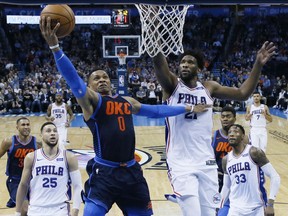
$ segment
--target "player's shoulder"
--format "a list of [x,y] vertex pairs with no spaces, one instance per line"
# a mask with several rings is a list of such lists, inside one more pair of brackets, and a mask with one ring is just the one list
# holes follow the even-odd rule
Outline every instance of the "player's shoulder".
[[12,145],[12,138],[15,136],[10,136],[12,137],[7,137],[3,139],[2,144],[2,148],[9,149]]
[[258,148],[254,146],[251,146],[249,150],[249,153],[251,157],[254,161],[255,158],[256,160],[260,158],[265,154],[262,149]]

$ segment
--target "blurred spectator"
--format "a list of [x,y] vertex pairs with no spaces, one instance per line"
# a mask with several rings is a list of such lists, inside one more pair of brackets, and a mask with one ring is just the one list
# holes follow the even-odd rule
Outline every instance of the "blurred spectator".
[[149,89],[147,91],[148,96],[147,101],[147,103],[153,105],[157,104],[157,98],[155,90],[155,85],[153,86],[154,85],[149,85]]
[[274,104],[273,108],[277,108],[281,110],[283,110],[285,108],[284,105],[285,101],[285,97],[284,97],[286,93],[285,89],[283,87],[280,92],[277,100],[275,106]]
[[136,93],[136,99],[141,103],[147,103],[147,90],[142,87],[139,87],[139,89]]
[[26,113],[31,113],[31,108],[33,100],[33,97],[29,90],[30,89],[26,89],[23,94],[23,101],[25,108]]
[[7,110],[5,105],[3,99],[0,98],[0,115],[4,115],[7,114]]

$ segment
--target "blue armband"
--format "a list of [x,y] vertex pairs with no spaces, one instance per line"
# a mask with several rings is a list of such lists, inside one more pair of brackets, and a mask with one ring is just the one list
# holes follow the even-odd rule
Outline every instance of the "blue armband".
[[77,72],[75,68],[68,57],[66,56],[62,50],[60,50],[56,52],[53,52],[54,58],[56,62],[57,67],[61,75],[63,76],[67,83],[70,87],[72,91],[72,92],[76,98],[80,98],[84,96],[86,94],[87,88],[86,84],[84,82],[80,77]]
[[146,116],[152,118],[159,118],[164,117],[175,116],[181,114],[186,113],[186,111],[185,106],[177,106],[159,105],[149,105],[141,104],[141,106],[139,112],[135,115]]

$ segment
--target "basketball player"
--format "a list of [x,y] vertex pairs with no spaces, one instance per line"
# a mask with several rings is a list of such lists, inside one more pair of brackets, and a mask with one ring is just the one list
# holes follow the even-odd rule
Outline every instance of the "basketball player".
[[[241,125],[235,124],[230,127],[228,134],[229,143],[232,148],[231,152],[223,158],[222,162],[224,174],[224,185],[221,193],[222,197],[221,206],[229,196],[230,202],[229,216],[237,216],[241,215],[250,216],[263,216],[265,211],[266,216],[274,216],[274,209],[273,207],[275,198],[278,192],[280,185],[280,177],[267,158],[264,152],[259,148],[247,144],[244,140],[245,133],[244,129]],[[267,200],[267,195],[263,185],[265,181],[264,178],[264,174],[270,178],[270,193],[268,203]]]
[[258,52],[251,74],[239,88],[223,86],[214,81],[205,81],[202,83],[198,81],[198,72],[203,68],[204,62],[203,55],[198,52],[185,52],[181,59],[179,69],[179,78],[169,70],[168,64],[164,55],[160,53],[153,58],[156,76],[166,95],[168,96],[167,101],[168,105],[190,104],[194,106],[194,110],[190,113],[167,118],[166,123],[168,133],[168,137],[166,147],[167,157],[168,173],[175,195],[177,195],[177,202],[180,206],[184,216],[192,215],[214,216],[216,209],[219,205],[220,199],[218,192],[217,171],[217,166],[211,142],[212,127],[213,125],[212,112],[213,98],[236,100],[246,100],[254,90],[258,82],[261,72],[263,66],[275,53],[276,48],[273,43],[265,42]]
[[[227,106],[222,108],[220,119],[221,124],[221,128],[217,130],[214,132],[214,136],[212,138],[212,146],[214,150],[215,157],[218,167],[218,176],[219,192],[221,192],[223,184],[223,179],[224,173],[222,169],[222,158],[228,154],[232,149],[233,148],[229,145],[228,138],[228,131],[231,125],[233,125],[236,121],[236,112],[234,108],[230,106]],[[229,200],[227,200],[227,201],[223,207],[219,210],[217,215],[220,216],[226,216],[228,215],[229,205]],[[249,143],[248,137],[245,135],[244,139],[246,143]]]
[[[2,141],[0,149],[0,159],[7,152],[7,157],[6,174],[8,177],[6,183],[6,185],[10,195],[10,198],[6,205],[7,207],[11,208],[15,207],[16,203],[16,196],[18,185],[19,185],[23,169],[24,159],[28,153],[34,151],[41,146],[41,142],[36,142],[36,137],[30,135],[31,129],[30,121],[27,117],[22,117],[16,120],[16,128],[18,131],[18,135],[13,135],[12,137],[6,138]],[[27,199],[23,204],[23,215],[26,215],[28,204]]]
[[97,70],[91,73],[88,79],[88,88],[85,84],[84,81],[80,78],[71,62],[59,47],[58,40],[55,33],[60,26],[59,22],[52,31],[50,17],[46,18],[42,16],[40,22],[40,27],[42,34],[53,53],[58,69],[67,82],[83,111],[84,120],[90,129],[93,136],[95,156],[95,158],[89,161],[87,168],[89,179],[85,184],[85,198],[84,216],[104,216],[110,209],[115,202],[122,211],[124,215],[137,215],[148,216],[153,214],[148,186],[144,177],[143,172],[139,164],[134,160],[135,142],[135,135],[132,114],[136,114],[151,117],[163,117],[185,113],[191,111],[191,106],[177,106],[171,107],[164,105],[148,105],[142,104],[130,97],[123,97],[119,95],[112,96],[111,83],[109,76],[104,70]]
[[258,92],[254,92],[253,95],[253,103],[252,105],[247,107],[245,117],[246,121],[250,121],[250,135],[249,133],[251,144],[254,146],[260,148],[265,152],[266,152],[267,144],[267,137],[266,122],[272,122],[272,117],[269,111],[269,109],[267,105],[263,104],[260,103],[261,97],[260,93]]
[[[74,118],[74,115],[72,110],[70,106],[63,102],[63,96],[61,92],[57,92],[55,96],[55,102],[51,104],[48,106],[46,120],[51,121],[56,125],[59,136],[59,147],[60,149],[64,149],[67,144],[67,128],[71,126],[70,125]],[[66,117],[68,113],[69,117]]]
[[80,171],[78,169],[78,162],[72,153],[58,147],[57,143],[58,139],[57,127],[51,122],[46,122],[41,126],[42,148],[28,154],[25,159],[23,173],[17,193],[16,206],[16,215],[21,215],[20,210],[29,188],[29,201],[28,216],[65,216],[69,215],[69,195],[67,194],[69,186],[70,178],[73,188],[73,201],[72,216],[77,216],[79,212],[79,208],[81,203],[81,198],[82,184]]

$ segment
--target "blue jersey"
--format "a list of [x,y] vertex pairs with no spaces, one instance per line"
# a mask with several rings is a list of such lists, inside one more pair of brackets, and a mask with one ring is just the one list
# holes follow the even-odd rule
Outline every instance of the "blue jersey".
[[12,144],[9,150],[8,151],[8,157],[6,169],[6,175],[10,177],[20,179],[22,174],[24,163],[24,159],[28,153],[35,151],[37,148],[36,139],[34,136],[30,136],[29,140],[25,143],[21,142],[18,136],[14,135],[13,137],[12,135]]
[[216,161],[218,166],[218,171],[222,173],[223,173],[222,164],[222,158],[228,154],[232,149],[233,148],[229,145],[228,138],[228,137],[222,134],[221,131],[222,130],[218,130],[216,131],[215,131],[213,140],[212,141],[212,146],[214,150],[215,156]]
[[116,162],[125,162],[134,159],[135,145],[135,133],[133,124],[132,111],[132,105],[126,100],[122,97],[118,95],[114,96],[103,96],[99,95],[99,100],[98,105],[96,109],[90,119],[86,122],[93,136],[93,144],[96,157],[106,160]]

